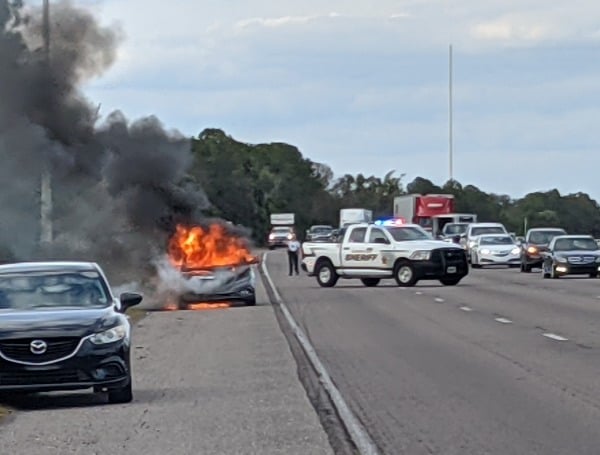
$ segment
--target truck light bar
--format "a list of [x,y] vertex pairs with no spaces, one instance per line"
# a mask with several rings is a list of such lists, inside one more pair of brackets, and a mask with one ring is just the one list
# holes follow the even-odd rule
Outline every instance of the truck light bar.
[[373,224],[380,226],[394,226],[406,224],[406,220],[404,218],[398,217],[399,218],[384,219],[376,220]]

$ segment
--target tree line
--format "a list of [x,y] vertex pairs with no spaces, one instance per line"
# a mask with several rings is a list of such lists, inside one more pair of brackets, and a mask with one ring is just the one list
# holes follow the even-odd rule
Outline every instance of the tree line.
[[465,185],[453,180],[439,186],[425,178],[419,177],[405,185],[403,181],[404,175],[392,170],[382,177],[348,174],[336,179],[330,167],[325,164],[314,162],[307,158],[295,147],[286,143],[250,144],[237,141],[220,129],[206,129],[192,141],[193,165],[190,171],[190,178],[202,186],[210,203],[205,215],[224,219],[248,227],[256,244],[263,244],[270,229],[270,213],[291,212],[296,213],[296,228],[300,234],[313,224],[329,224],[337,226],[340,208],[365,208],[373,210],[375,217],[392,216],[394,196],[413,193],[427,194],[434,193],[454,194],[457,212],[476,213],[480,221],[503,222],[509,231],[522,235],[525,227],[555,226],[564,228],[569,233],[591,234],[600,238],[600,205],[585,193],[561,195],[558,190],[531,193],[518,200],[505,195],[484,192],[473,185]]

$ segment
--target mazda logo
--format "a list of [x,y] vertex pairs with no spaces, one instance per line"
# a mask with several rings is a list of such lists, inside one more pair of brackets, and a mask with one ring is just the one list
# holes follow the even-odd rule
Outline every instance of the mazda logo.
[[40,355],[45,353],[47,349],[47,344],[45,341],[41,340],[33,340],[30,344],[30,350],[33,354]]

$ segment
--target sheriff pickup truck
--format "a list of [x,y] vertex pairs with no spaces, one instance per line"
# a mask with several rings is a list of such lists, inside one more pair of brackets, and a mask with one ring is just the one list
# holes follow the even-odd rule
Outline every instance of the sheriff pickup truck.
[[438,280],[444,285],[456,285],[467,275],[469,270],[466,255],[462,247],[443,241],[434,240],[431,235],[418,225],[413,224],[391,225],[378,225],[370,223],[350,225],[345,232],[339,243],[303,243],[303,253],[302,268],[310,276],[315,276],[321,287],[334,287],[339,278],[360,279],[365,286],[374,287],[383,279],[394,278],[399,286],[406,287],[413,286],[420,280]]

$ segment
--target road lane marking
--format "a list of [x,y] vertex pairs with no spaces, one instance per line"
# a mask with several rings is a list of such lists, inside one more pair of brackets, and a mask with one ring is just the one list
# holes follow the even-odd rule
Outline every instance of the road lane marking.
[[434,300],[439,303],[443,303],[444,301],[444,299],[442,298],[438,298],[440,297],[434,299]]
[[266,267],[268,252],[263,254],[263,259],[261,266],[265,277],[277,302],[280,306],[282,312],[309,360],[312,364],[319,378],[321,383],[329,395],[334,405],[337,409],[338,413],[355,445],[361,455],[379,455],[379,451],[364,427],[352,412],[334,383],[311,343],[295,320],[274,284]]
[[543,333],[542,335],[545,337],[558,341],[569,341],[568,338],[563,337],[559,335],[552,333]]
[[470,307],[466,306],[461,306],[459,309],[466,312],[471,312],[473,311]]
[[506,324],[510,324],[514,321],[512,321],[506,318],[498,317],[500,318],[495,318],[495,322],[496,321],[500,323]]
[[421,295],[424,294],[420,291],[415,291],[415,294],[417,295]]

